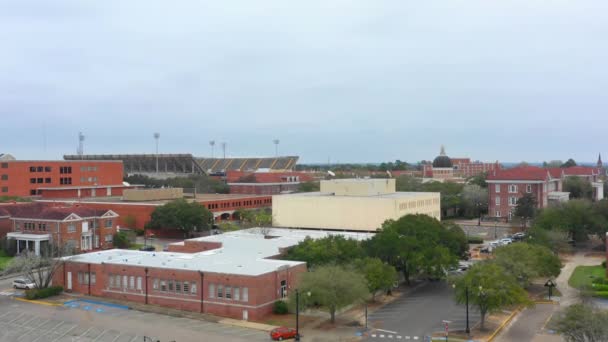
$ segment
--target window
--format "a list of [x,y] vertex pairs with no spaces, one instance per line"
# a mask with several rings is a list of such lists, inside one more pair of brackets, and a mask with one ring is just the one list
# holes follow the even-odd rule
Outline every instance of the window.
[[130,289],[134,289],[135,287],[135,276],[130,276],[129,281],[129,287]]
[[33,166],[29,168],[30,172],[36,172],[36,167]]
[[52,170],[53,169],[49,166],[45,166],[45,172],[51,172]]
[[107,228],[112,228],[113,222],[113,220],[109,219],[107,221],[106,219],[105,226]]
[[517,201],[518,201],[517,197],[509,197],[509,204],[510,206],[514,206],[517,205]]
[[160,283],[160,291],[165,292],[167,291],[167,285],[165,280],[161,280]]
[[42,184],[43,182],[43,178],[37,178],[37,182],[38,184]]
[[192,282],[191,285],[190,293],[193,295],[196,295],[197,291],[197,284],[196,282]]
[[497,217],[501,217],[501,215],[500,211],[496,211],[495,215],[496,214],[495,216]]
[[496,206],[500,205],[500,197],[496,197],[495,200],[495,205],[498,205]]
[[2,192],[6,193],[7,191],[8,193],[8,187],[2,187]]
[[63,166],[61,167],[60,168],[60,174],[71,174],[72,172],[72,167],[70,166]]
[[110,288],[114,287],[114,277],[111,273],[109,276],[109,286]]
[[176,281],[175,284],[175,291],[176,293],[180,293],[181,295],[182,289],[182,283],[180,281]]
[[8,163],[2,163],[1,166],[1,168],[8,168]]
[[118,288],[122,287],[121,286],[121,276],[119,275],[115,275],[115,286]]
[[217,288],[217,296],[218,298],[222,298],[224,297],[223,294],[223,285],[218,285]]
[[37,172],[43,172],[44,168],[42,166],[38,166],[37,168]]
[[113,240],[113,236],[110,234],[106,235],[105,236],[105,241],[108,242],[112,242]]
[[528,184],[527,186],[526,184],[526,191],[527,193],[531,193],[532,191],[532,185]]
[[517,185],[513,184],[509,185],[509,193],[517,193],[518,189],[517,191]]
[[215,298],[215,285],[213,284],[209,284],[209,298]]
[[248,288],[246,287],[245,286],[242,290],[242,299],[244,302],[248,302]]
[[137,290],[142,290],[142,278],[143,277],[139,276],[137,278]]
[[35,184],[36,182],[36,178],[30,178],[30,184]]
[[51,178],[47,178],[49,177],[45,178],[45,183],[48,183],[46,184],[51,183]]
[[156,277],[153,281],[153,288],[154,290],[158,290],[159,288],[159,279],[157,278]]
[[240,288],[238,287],[234,287],[233,290],[234,300],[239,301],[240,299]]
[[91,284],[96,284],[96,274],[97,273],[93,272],[90,274],[90,278]]
[[1,177],[1,180],[8,180],[8,175],[7,174],[3,174]]
[[226,286],[225,289],[225,298],[228,299],[232,299],[232,288],[230,286]]
[[284,281],[281,281],[281,287],[280,292],[281,298],[285,298],[287,295],[287,285],[286,280],[282,280]]
[[170,292],[174,292],[174,282],[173,280],[169,280],[168,283],[168,291]]
[[186,294],[188,294],[190,290],[189,282],[185,281],[184,283],[183,281],[183,292]]
[[123,275],[122,278],[122,288],[125,289],[127,288],[128,284],[128,277],[127,275]]
[[33,196],[35,196],[37,192],[35,189],[31,189],[30,191],[30,195]]
[[73,233],[76,232],[76,225],[74,223],[70,223],[67,228],[67,232],[69,233]]

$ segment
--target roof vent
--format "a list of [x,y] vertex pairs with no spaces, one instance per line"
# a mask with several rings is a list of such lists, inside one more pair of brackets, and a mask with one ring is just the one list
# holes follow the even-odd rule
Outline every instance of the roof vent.
[[165,266],[165,262],[162,262],[161,265]]

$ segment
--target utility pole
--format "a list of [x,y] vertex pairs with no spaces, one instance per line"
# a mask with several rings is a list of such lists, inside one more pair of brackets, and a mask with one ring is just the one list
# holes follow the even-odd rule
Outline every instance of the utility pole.
[[214,152],[215,140],[211,140],[210,142],[209,140],[209,143],[211,147],[211,151],[212,153],[211,158],[214,158]]
[[275,156],[278,157],[278,146],[280,142],[280,140],[278,139],[274,139],[273,142],[275,146]]
[[159,171],[159,159],[158,150],[160,134],[161,133],[155,132],[154,135],[153,135],[156,142],[156,171],[157,175]]

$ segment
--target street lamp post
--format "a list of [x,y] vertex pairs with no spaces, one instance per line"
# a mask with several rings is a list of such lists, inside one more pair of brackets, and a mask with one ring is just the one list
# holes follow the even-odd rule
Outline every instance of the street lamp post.
[[[295,289],[296,295],[296,334],[294,340],[295,341],[300,341],[299,326],[299,289]],[[309,290],[306,294],[310,297],[311,296],[311,292]]]
[[[468,285],[465,285],[465,294],[466,314],[466,324],[465,333],[470,334],[469,319],[469,290]],[[451,286],[454,288],[457,286],[454,284]]]

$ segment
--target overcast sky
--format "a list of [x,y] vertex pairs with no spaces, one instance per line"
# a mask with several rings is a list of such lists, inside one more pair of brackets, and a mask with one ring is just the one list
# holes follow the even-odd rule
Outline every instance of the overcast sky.
[[154,153],[153,132],[160,132],[160,153],[191,153],[198,156],[211,155],[209,140],[226,141],[228,156],[274,156],[273,139],[280,139],[279,154],[301,156],[300,162],[378,162],[398,159],[412,161],[435,158],[444,143],[449,156],[494,161],[530,161],[573,158],[580,161],[595,161],[599,151],[608,156],[607,133],[608,113],[608,1],[604,0],[404,0],[208,1],[102,0],[0,0],[0,153],[11,153],[19,159],[58,159],[65,153],[76,153],[78,131],[85,133],[85,153]]

